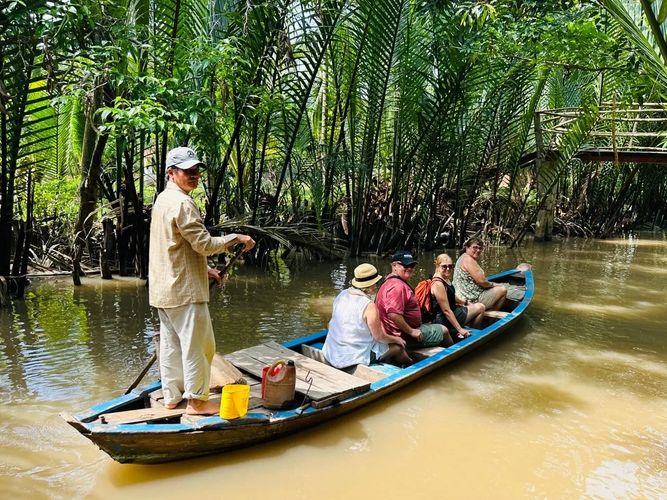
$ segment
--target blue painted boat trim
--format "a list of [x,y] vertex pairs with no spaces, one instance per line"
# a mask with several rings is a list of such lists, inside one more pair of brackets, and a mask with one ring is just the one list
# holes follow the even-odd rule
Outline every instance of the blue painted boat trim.
[[321,341],[325,338],[327,333],[327,329],[323,329],[310,335],[293,340],[281,343],[284,347],[292,348],[304,344],[309,344]]

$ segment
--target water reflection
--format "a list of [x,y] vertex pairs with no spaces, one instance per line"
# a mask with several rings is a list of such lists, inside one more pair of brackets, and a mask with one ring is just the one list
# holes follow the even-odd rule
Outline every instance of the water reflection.
[[[667,490],[664,466],[667,461],[667,371],[666,236],[660,235],[602,241],[574,240],[522,247],[519,251],[487,248],[481,264],[489,273],[527,260],[535,266],[537,291],[529,312],[517,329],[469,357],[464,358],[391,397],[331,424],[270,444],[225,455],[154,467],[116,465],[62,423],[57,414],[62,411],[75,412],[120,393],[138,373],[151,352],[155,317],[148,306],[145,286],[138,280],[116,278],[110,282],[86,279],[84,287],[73,289],[68,280],[35,283],[25,301],[0,310],[0,449],[4,464],[0,472],[8,496],[134,498],[150,495],[172,498],[188,492],[208,496],[213,491],[243,498],[265,494],[268,483],[275,494],[324,497],[347,495],[353,490],[365,498],[441,497],[444,483],[450,497],[658,497]],[[210,306],[220,353],[270,340],[287,340],[326,326],[333,298],[347,284],[358,261],[293,265],[277,258],[269,272],[245,266],[234,272],[223,289],[213,289]],[[401,470],[421,481],[387,485],[368,480],[370,462],[376,470]],[[414,283],[432,273],[433,254],[421,255]],[[388,273],[388,262],[372,259],[382,274]]]

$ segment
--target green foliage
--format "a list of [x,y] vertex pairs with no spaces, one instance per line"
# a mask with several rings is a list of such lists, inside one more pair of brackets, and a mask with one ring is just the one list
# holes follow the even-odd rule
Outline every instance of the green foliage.
[[[566,191],[585,182],[569,160],[596,122],[599,102],[631,103],[663,100],[667,92],[664,33],[667,1],[646,2],[650,9],[631,1],[604,0],[417,2],[413,0],[267,0],[260,2],[206,2],[202,0],[78,1],[65,3],[13,3],[5,9],[14,24],[4,37],[23,57],[4,61],[0,104],[12,112],[6,145],[19,136],[21,143],[10,170],[21,177],[31,167],[37,178],[36,215],[62,203],[64,213],[71,209],[64,194],[72,185],[53,181],[77,173],[84,151],[84,124],[89,123],[105,148],[97,158],[106,175],[106,195],[112,200],[123,188],[150,203],[153,187],[144,188],[142,169],[148,166],[161,178],[165,150],[177,145],[193,145],[208,166],[202,193],[209,223],[248,216],[255,226],[276,226],[314,220],[319,229],[336,227],[353,252],[442,243],[439,235],[450,234],[453,243],[490,224],[499,226],[498,234],[522,231],[540,200],[535,191],[535,176],[518,162],[536,149],[532,118],[539,109],[570,106],[584,108],[560,146],[564,152],[551,184],[567,179]],[[605,169],[602,174],[619,194],[623,182]],[[31,96],[22,107],[4,96],[11,95]],[[102,211],[120,214],[116,201]],[[27,46],[19,35],[35,32]]]
[[62,178],[46,180],[36,184],[35,189],[35,198],[34,215],[37,220],[54,218],[58,218],[60,223],[66,228],[73,229],[79,207],[78,186],[78,180],[70,177],[62,177]]

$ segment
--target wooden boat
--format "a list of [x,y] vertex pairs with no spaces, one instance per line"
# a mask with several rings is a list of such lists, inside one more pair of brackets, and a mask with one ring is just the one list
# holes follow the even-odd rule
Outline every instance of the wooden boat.
[[[507,303],[506,311],[486,313],[488,325],[479,330],[470,330],[473,335],[447,348],[435,347],[413,351],[413,357],[419,361],[405,368],[382,363],[339,370],[328,365],[322,356],[321,347],[327,334],[325,330],[294,340],[282,343],[270,342],[225,355],[244,375],[252,389],[248,413],[242,418],[226,420],[218,416],[198,417],[185,415],[184,410],[167,410],[161,402],[160,381],[155,382],[124,395],[93,407],[76,417],[63,415],[67,422],[117,461],[123,463],[158,463],[183,459],[245,447],[292,433],[333,419],[374,401],[475,349],[505,331],[519,319],[533,297],[533,272],[512,269],[488,278],[493,281],[525,286],[525,296],[521,301]],[[289,408],[278,410],[266,409],[260,396],[261,369],[277,359],[293,360],[297,368],[296,398]]]

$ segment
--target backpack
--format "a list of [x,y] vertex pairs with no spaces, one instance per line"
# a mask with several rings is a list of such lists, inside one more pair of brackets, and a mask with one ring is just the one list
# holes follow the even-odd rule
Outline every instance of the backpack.
[[433,302],[431,298],[431,285],[433,284],[433,280],[444,282],[441,278],[430,278],[419,282],[415,288],[415,295],[417,298],[422,315],[422,323],[430,323],[433,319]]

